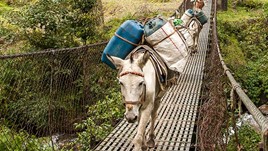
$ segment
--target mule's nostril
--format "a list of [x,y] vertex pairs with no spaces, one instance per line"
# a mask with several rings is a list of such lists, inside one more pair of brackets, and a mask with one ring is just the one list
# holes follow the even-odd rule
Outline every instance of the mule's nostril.
[[125,114],[125,118],[129,123],[133,123],[137,120],[138,116],[137,116],[133,113],[130,112],[129,114],[129,112]]

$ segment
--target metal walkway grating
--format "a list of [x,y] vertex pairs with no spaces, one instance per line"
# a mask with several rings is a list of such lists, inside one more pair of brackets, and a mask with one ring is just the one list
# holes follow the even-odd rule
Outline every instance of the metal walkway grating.
[[[189,151],[190,149],[194,149],[193,142],[192,138],[195,137],[194,131],[200,97],[203,75],[204,66],[205,62],[208,42],[208,37],[210,24],[209,22],[205,24],[200,34],[199,42],[198,47],[198,52],[189,58],[186,66],[184,72],[180,76],[178,80],[178,85],[174,85],[170,88],[162,99],[161,104],[158,111],[158,115],[155,127],[155,131],[156,137],[155,141],[156,143],[156,147],[149,150],[168,151]],[[129,124],[126,120],[122,120],[118,125],[106,138],[106,139],[97,146],[94,150],[105,151],[128,151],[133,149],[132,141],[136,133],[137,124]],[[211,10],[211,0],[209,0],[208,4],[203,9],[204,12],[209,18]]]

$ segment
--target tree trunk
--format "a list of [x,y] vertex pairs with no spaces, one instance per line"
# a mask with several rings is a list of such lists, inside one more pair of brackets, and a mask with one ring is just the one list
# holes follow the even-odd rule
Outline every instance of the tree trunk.
[[227,11],[228,4],[228,0],[222,0],[222,9],[223,11]]
[[229,0],[217,0],[217,8],[220,8],[217,10],[227,11],[228,1]]
[[102,1],[101,0],[97,0],[96,5],[96,7],[94,7],[92,12],[94,13],[96,20],[96,25],[98,26],[102,26],[104,23],[104,17],[103,8]]

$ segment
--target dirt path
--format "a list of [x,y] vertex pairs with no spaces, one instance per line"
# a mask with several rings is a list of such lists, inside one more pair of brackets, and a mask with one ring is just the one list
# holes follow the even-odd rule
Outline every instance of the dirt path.
[[161,14],[164,16],[172,15],[176,8],[177,9],[180,4],[182,0],[170,0],[169,2],[161,3],[151,2],[154,0],[102,0],[103,4],[105,20],[105,22],[109,21],[110,19],[117,18],[121,18],[127,15],[135,15],[139,13],[149,13],[156,12],[157,14]]

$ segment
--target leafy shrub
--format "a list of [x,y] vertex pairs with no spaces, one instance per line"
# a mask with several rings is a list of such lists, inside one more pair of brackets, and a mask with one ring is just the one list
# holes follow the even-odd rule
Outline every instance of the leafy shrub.
[[75,44],[73,37],[68,30],[72,30],[68,26],[68,21],[67,17],[68,11],[61,3],[55,1],[47,0],[43,0],[35,3],[31,5],[23,7],[21,11],[14,11],[10,14],[11,20],[9,21],[21,27],[23,30],[25,38],[29,41],[32,45],[42,49],[53,48],[67,47],[74,46]]
[[122,118],[123,112],[123,106],[121,102],[121,98],[118,89],[115,89],[111,88],[106,91],[110,92],[110,95],[106,96],[107,97],[103,100],[99,100],[95,105],[91,106],[88,107],[88,115],[89,117],[81,123],[76,124],[76,129],[81,129],[85,130],[79,133],[78,134],[78,138],[76,143],[78,144],[78,148],[81,150],[88,150],[95,146],[96,144],[107,136],[115,125],[116,125],[119,119]]
[[[268,53],[267,51],[268,47],[267,37],[268,29],[266,28],[267,24],[267,19],[265,14],[261,15],[259,10],[248,12],[243,11],[249,8],[246,4],[251,5],[250,1],[244,1],[244,7],[242,7],[236,12],[230,10],[226,12],[219,13],[218,18],[218,30],[221,48],[224,55],[224,58],[227,64],[232,70],[235,74],[236,78],[248,92],[249,96],[257,106],[263,104],[268,97],[267,89],[268,85],[267,80],[268,67],[268,63],[267,59]],[[260,2],[256,3],[261,3],[264,8],[268,4],[264,4]],[[239,14],[236,17],[235,14]]]
[[241,1],[237,4],[240,4],[237,6],[244,7],[249,11],[252,9],[258,9],[262,7],[263,4],[264,3],[258,0],[243,0],[245,1]]
[[[116,73],[108,69],[104,64],[100,64],[100,55],[99,51],[100,47],[95,50],[85,51],[83,53],[79,51],[76,53],[66,53],[50,56],[51,55],[20,58],[16,58],[8,60],[1,60],[1,64],[0,69],[1,73],[0,80],[0,118],[5,118],[11,122],[15,128],[22,128],[39,136],[45,135],[51,132],[69,132],[74,131],[73,123],[74,123],[85,118],[85,105],[94,104],[99,100],[101,100],[110,93],[107,89],[113,87],[116,82],[110,77],[115,77]],[[51,127],[50,131],[47,130]]]
[[19,151],[23,150],[34,151],[38,150],[43,151],[51,151],[55,150],[50,146],[52,145],[45,144],[49,142],[49,138],[45,141],[41,139],[37,139],[35,136],[31,136],[27,133],[23,131],[18,132],[18,133],[13,131],[10,129],[2,125],[0,125],[0,132],[1,130],[0,137],[0,150],[2,151],[6,151],[10,150]]
[[[238,133],[238,135],[239,141],[243,148],[243,150],[250,151],[255,151],[259,150],[258,144],[261,140],[261,138],[259,134],[255,132],[255,130],[251,127],[247,125],[243,125],[243,126],[239,128]],[[227,150],[230,151],[237,151],[237,148],[235,138],[236,137],[232,136],[230,142],[229,144],[228,142]]]
[[11,9],[12,9],[12,8],[8,6],[4,3],[0,1],[0,15],[1,15],[5,12]]

